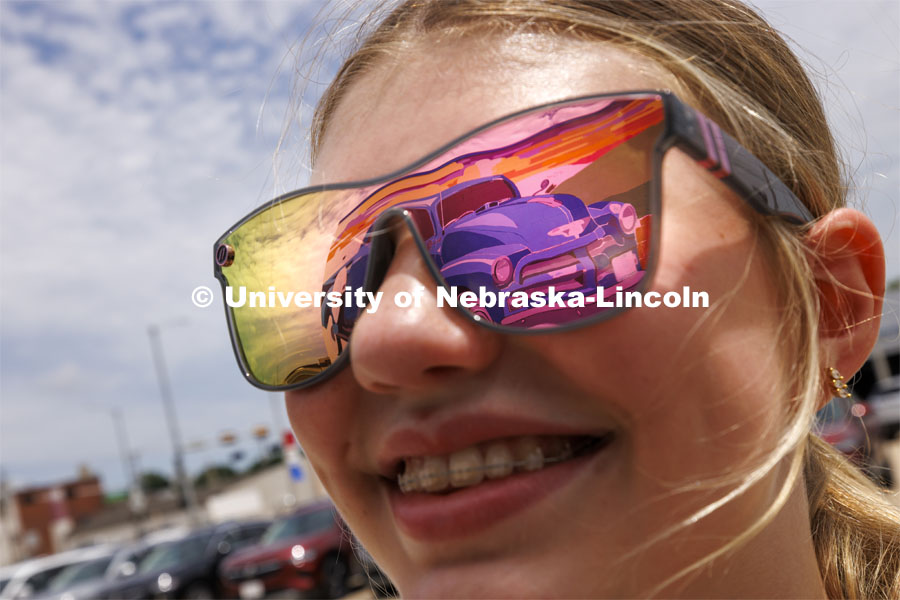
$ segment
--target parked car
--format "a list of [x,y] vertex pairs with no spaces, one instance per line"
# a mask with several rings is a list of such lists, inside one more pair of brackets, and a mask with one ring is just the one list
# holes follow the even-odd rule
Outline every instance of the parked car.
[[900,436],[900,375],[894,375],[889,378],[878,380],[867,396],[861,400],[860,404],[863,422],[869,435],[871,449],[868,461],[867,474],[878,484],[888,489],[893,489],[896,481],[896,465],[892,465],[886,450],[886,443]]
[[351,584],[351,577],[361,571],[352,550],[350,541],[341,520],[332,504],[326,501],[304,506],[293,513],[274,522],[261,539],[258,545],[236,554],[223,562],[220,572],[224,589],[229,596],[252,599],[289,591],[314,593],[318,597],[339,598],[347,592]]
[[22,563],[20,562],[0,567],[0,594],[1,594],[6,585],[12,578],[16,570],[20,567]]
[[22,562],[16,569],[3,589],[0,596],[3,600],[31,598],[45,593],[55,577],[68,567],[73,565],[86,563],[99,559],[112,556],[115,551],[113,546],[104,545],[76,549]]
[[189,530],[182,528],[171,528],[146,535],[141,541],[121,548],[113,555],[90,563],[74,565],[63,570],[50,584],[45,596],[59,600],[90,600],[106,596],[107,588],[118,589],[124,580],[135,575],[139,564],[158,545],[185,537]]
[[218,583],[217,572],[222,559],[236,550],[256,543],[268,526],[269,522],[256,521],[242,523],[232,522],[201,528],[178,540],[157,545],[138,565],[136,574],[112,585],[107,585],[97,597],[113,600],[131,600],[157,598],[212,598],[221,597],[223,592]]
[[879,440],[871,436],[864,421],[867,410],[866,405],[851,398],[835,398],[817,414],[817,426],[819,435],[857,464],[863,473],[879,485],[888,488],[892,488],[894,477],[890,465],[880,449]]
[[102,576],[113,560],[114,555],[110,554],[88,561],[74,564],[65,568],[55,576],[43,592],[37,596],[47,600],[54,599],[69,600],[69,596],[65,594],[66,590]]
[[864,421],[870,433],[884,439],[896,439],[900,433],[900,376],[895,375],[889,379],[878,381],[873,389],[863,401],[866,408]]

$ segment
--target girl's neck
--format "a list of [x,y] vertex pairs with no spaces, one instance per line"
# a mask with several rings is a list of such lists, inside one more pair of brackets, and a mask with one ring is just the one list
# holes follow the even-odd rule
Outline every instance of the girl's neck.
[[[759,534],[732,552],[716,560],[683,585],[671,590],[680,597],[701,598],[754,598],[827,599],[816,555],[810,528],[808,503],[802,478],[797,481],[784,507]],[[671,596],[664,590],[659,597]]]

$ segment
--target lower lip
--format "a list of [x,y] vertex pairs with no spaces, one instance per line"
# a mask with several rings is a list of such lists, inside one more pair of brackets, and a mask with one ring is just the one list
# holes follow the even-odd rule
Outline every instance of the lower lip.
[[424,541],[438,541],[467,536],[481,531],[524,510],[561,487],[590,465],[591,460],[608,449],[608,444],[590,454],[553,465],[537,471],[520,473],[503,479],[486,481],[470,488],[464,488],[448,494],[411,493],[403,494],[395,484],[388,485],[389,498],[394,517],[401,529],[412,538]]

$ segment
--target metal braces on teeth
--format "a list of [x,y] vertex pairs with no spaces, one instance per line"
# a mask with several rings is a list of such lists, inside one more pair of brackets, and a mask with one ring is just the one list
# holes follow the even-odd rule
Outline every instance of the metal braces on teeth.
[[[527,459],[523,460],[506,463],[499,463],[485,464],[480,467],[472,467],[461,469],[447,469],[447,475],[449,476],[467,473],[472,473],[500,467],[510,467],[513,471],[520,467],[525,468],[531,461]],[[402,492],[416,491],[420,485],[431,480],[433,476],[429,474],[417,475],[411,475],[399,474],[397,480],[398,485]],[[541,468],[546,465],[561,462],[569,459],[574,456],[574,451],[568,443],[562,453],[556,456],[543,458]]]

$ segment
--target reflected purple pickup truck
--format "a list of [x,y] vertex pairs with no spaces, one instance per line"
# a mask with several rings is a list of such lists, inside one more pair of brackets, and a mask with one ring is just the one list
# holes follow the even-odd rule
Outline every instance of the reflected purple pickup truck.
[[[612,295],[617,285],[627,290],[638,284],[644,272],[639,260],[635,231],[641,224],[632,204],[614,201],[602,201],[586,206],[582,200],[570,194],[547,194],[522,197],[514,183],[504,176],[498,175],[458,184],[436,195],[397,205],[408,211],[420,234],[429,253],[448,285],[457,287],[457,291],[485,289],[495,293],[523,291],[530,294],[552,286],[558,291],[579,292],[591,297],[601,285]],[[493,323],[535,327],[559,323],[558,318],[572,312],[551,308],[512,308],[508,305],[503,307],[475,307],[474,313]],[[355,288],[363,286],[369,246],[363,245],[358,253],[329,278],[323,289],[331,291],[339,272],[344,271],[347,284]],[[323,324],[340,345],[346,343],[349,326],[359,313],[356,308],[343,308],[336,314],[323,312]]]

